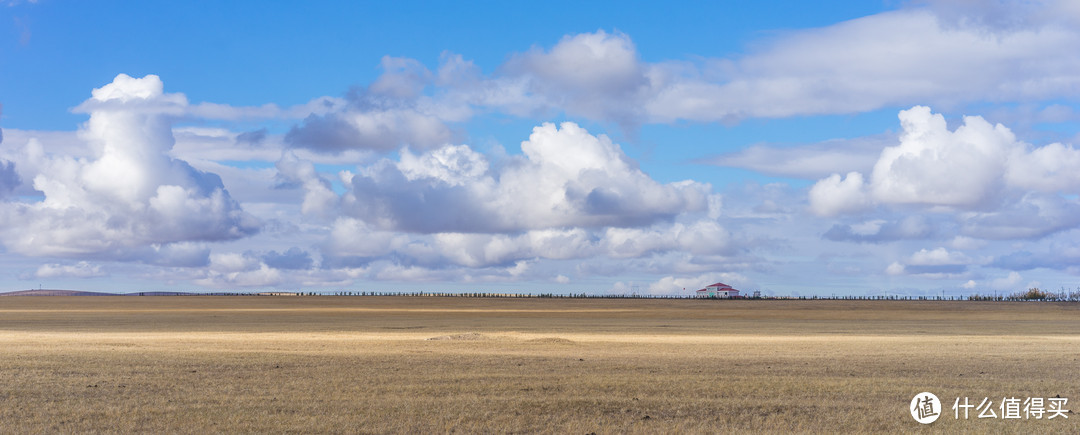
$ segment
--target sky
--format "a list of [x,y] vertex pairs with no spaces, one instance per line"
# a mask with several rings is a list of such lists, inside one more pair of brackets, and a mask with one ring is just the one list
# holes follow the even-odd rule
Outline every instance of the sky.
[[1015,293],[1033,286],[1055,291],[1080,287],[1080,27],[1080,3],[1069,1],[930,0],[926,1],[574,2],[128,1],[4,0],[0,2],[0,291],[45,288],[97,291],[417,291],[687,295],[715,281],[775,296],[960,296]]

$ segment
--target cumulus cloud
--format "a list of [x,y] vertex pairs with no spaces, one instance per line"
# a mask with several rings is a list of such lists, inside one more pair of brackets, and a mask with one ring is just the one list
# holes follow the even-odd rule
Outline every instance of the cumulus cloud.
[[891,263],[886,270],[887,275],[918,275],[933,278],[954,278],[962,276],[968,272],[970,265],[976,262],[965,254],[957,252],[951,252],[943,247],[931,249],[923,249],[904,260]]
[[604,258],[622,260],[646,258],[671,252],[680,252],[703,256],[733,256],[743,254],[745,247],[723,227],[711,220],[700,220],[689,223],[659,223],[647,228],[554,228],[529,230],[519,234],[492,234],[449,232],[413,235],[376,229],[358,219],[342,218],[335,221],[331,235],[321,249],[327,267],[362,267],[388,258],[401,265],[431,268],[460,267],[478,268],[509,267],[522,261],[543,260],[577,260],[591,258]]
[[558,108],[570,114],[595,119],[616,121],[626,125],[631,125],[639,121],[640,113],[639,105],[633,103],[642,97],[649,84],[647,65],[642,62],[634,44],[627,35],[618,32],[611,34],[600,30],[596,32],[565,36],[549,50],[538,48],[514,56],[502,67],[507,74],[526,81],[530,95],[541,100],[547,106]]
[[315,169],[314,165],[309,161],[299,159],[292,151],[285,153],[275,165],[277,172],[275,179],[275,187],[279,189],[302,188],[304,192],[304,197],[301,207],[301,211],[306,214],[324,215],[335,209],[339,200],[338,196],[332,189],[331,183],[320,175]]
[[[1080,225],[1078,205],[1080,153],[1070,145],[1033,146],[1019,141],[1009,129],[972,116],[950,130],[943,118],[920,106],[901,113],[902,134],[789,147],[767,143],[712,159],[708,163],[754,169],[767,174],[821,180],[809,190],[809,209],[820,216],[841,216],[839,223],[797,218],[806,198],[747,196],[747,201],[731,200],[721,217],[721,201],[709,185],[690,181],[662,184],[643,172],[614,142],[572,123],[540,125],[521,146],[522,153],[490,157],[461,142],[457,126],[480,114],[581,118],[633,128],[643,123],[736,121],[747,118],[846,113],[928,102],[951,107],[992,96],[997,101],[1035,102],[1077,96],[1077,32],[1061,20],[1025,15],[1021,23],[1001,22],[1002,12],[959,19],[936,5],[889,12],[822,28],[782,33],[740,57],[645,62],[628,34],[602,31],[567,35],[555,43],[513,54],[489,75],[457,54],[444,53],[437,68],[429,69],[415,59],[385,57],[379,79],[338,98],[325,97],[291,108],[190,104],[183,95],[166,93],[157,77],[118,77],[77,109],[91,117],[73,142],[88,147],[71,153],[45,138],[0,156],[0,239],[9,251],[31,255],[130,260],[178,268],[206,267],[205,271],[185,271],[209,286],[261,286],[363,279],[481,281],[532,279],[560,283],[591,274],[644,273],[667,277],[648,286],[661,293],[692,280],[738,282],[734,278],[709,275],[717,270],[747,270],[768,262],[748,253],[747,232],[786,227],[824,235],[826,240],[874,243],[914,239],[933,240],[943,246],[895,258],[889,274],[964,277],[982,262],[966,255],[994,239],[1041,238]],[[260,226],[232,198],[244,199],[244,209],[275,219],[275,249],[211,255],[209,243],[249,236]],[[303,118],[284,135],[246,125],[234,131],[205,125],[171,128],[178,117],[221,120]],[[1028,259],[1000,256],[991,266],[1023,271]],[[359,165],[336,178],[316,168],[320,163]],[[225,161],[254,162],[263,167],[241,175]],[[804,249],[781,230],[772,246]],[[1043,109],[1045,119],[1070,119],[1069,108]],[[867,252],[884,251],[882,246],[862,246]]]
[[168,153],[174,142],[171,128],[174,116],[183,112],[188,102],[182,94],[166,94],[159,78],[152,75],[139,79],[120,74],[112,83],[93,90],[91,98],[78,107],[77,111],[89,113],[91,118],[80,129],[80,137],[90,147],[92,157],[86,159],[47,155],[28,146],[28,159],[35,162],[40,171],[33,179],[33,188],[45,195],[41,202],[4,202],[0,219],[5,223],[0,238],[10,250],[30,255],[127,258],[156,246],[182,242],[232,240],[252,234],[258,230],[258,222],[242,210],[225,189],[217,175],[196,170],[185,162],[170,157]]
[[[1035,238],[1080,225],[1077,215],[1080,204],[1067,196],[1080,192],[1080,179],[1070,168],[1072,163],[1080,163],[1080,152],[1070,146],[1055,143],[1038,148],[1020,141],[1002,124],[992,125],[979,116],[964,117],[963,124],[954,131],[949,130],[943,117],[921,106],[899,112],[903,130],[898,145],[883,149],[868,182],[858,171],[841,178],[837,173],[821,180],[810,189],[809,198],[812,211],[819,215],[830,216],[863,212],[876,205],[923,207],[927,210],[960,212],[955,216],[964,236],[995,239]],[[841,228],[834,228],[827,237],[835,239],[849,238]]]
[[968,271],[968,265],[975,262],[962,252],[950,251],[942,247],[930,250],[924,249],[914,253],[902,262],[894,262],[885,271],[890,275],[901,275],[905,274],[936,278],[953,278]]
[[464,146],[449,146],[417,156],[406,150],[399,162],[383,160],[352,176],[342,205],[346,213],[381,228],[421,233],[448,232],[499,232],[558,227],[643,226],[687,212],[703,211],[709,207],[710,186],[690,181],[661,185],[644,173],[606,135],[594,136],[576,124],[567,122],[558,127],[549,123],[534,128],[529,140],[522,143],[523,156],[493,172],[483,156]]
[[1075,170],[1080,166],[1080,152],[1072,146],[1059,143],[1054,143],[1037,148],[1027,144],[1012,148],[1006,168],[1005,179],[1008,184],[1021,188],[1044,192],[1068,192],[1073,193],[1080,192],[1080,171]]
[[1003,186],[1003,174],[1007,157],[1016,145],[1016,139],[1008,129],[1001,125],[992,126],[980,117],[965,117],[964,124],[954,132],[948,130],[944,117],[923,106],[917,106],[899,113],[903,132],[900,136],[900,145],[884,148],[874,166],[869,184],[860,172],[852,172],[842,179],[837,173],[820,181],[810,190],[810,201],[813,212],[826,216],[864,211],[873,202],[892,204],[915,204],[961,208],[978,208],[995,199]]
[[951,252],[941,246],[932,250],[923,249],[912,254],[907,264],[919,266],[965,265],[972,263],[972,259],[961,252]]
[[429,179],[436,180],[452,186],[460,186],[484,176],[488,170],[488,163],[484,156],[463,145],[457,146],[447,146],[419,156],[414,154],[408,149],[403,150],[397,167],[408,180]]
[[898,204],[925,204],[974,208],[993,200],[1002,187],[1002,175],[1008,154],[1016,145],[1016,137],[1002,124],[992,125],[979,116],[964,117],[964,124],[951,133],[942,115],[932,113],[928,107],[917,106],[901,112],[899,116],[903,130],[899,146],[889,147],[884,150],[874,168],[871,188],[876,199],[882,202]]
[[603,244],[608,256],[614,258],[635,258],[658,252],[665,252],[676,250],[698,255],[733,255],[740,249],[730,232],[714,221],[710,220],[700,220],[689,224],[677,223],[670,225],[661,225],[648,228],[607,228],[603,234]]
[[441,112],[436,102],[420,93],[432,79],[432,74],[416,60],[388,57],[383,57],[382,66],[385,73],[367,88],[354,90],[346,96],[346,105],[340,109],[321,114],[313,113],[286,134],[285,140],[290,146],[330,153],[336,153],[357,149],[383,151],[393,150],[405,145],[423,149],[450,143],[455,136],[446,122],[454,119]]
[[213,287],[264,287],[277,285],[282,282],[283,277],[279,270],[271,267],[254,256],[236,253],[212,254],[210,263],[203,276],[195,281],[198,284]]
[[844,177],[834,174],[817,182],[808,192],[811,209],[814,213],[823,216],[831,216],[840,214],[861,212],[870,208],[871,204],[869,196],[865,191],[863,174],[856,172],[850,172]]

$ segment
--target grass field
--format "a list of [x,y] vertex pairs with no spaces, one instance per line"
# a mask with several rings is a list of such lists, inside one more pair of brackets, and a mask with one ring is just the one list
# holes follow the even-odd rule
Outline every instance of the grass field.
[[[551,432],[556,433],[847,432],[941,432],[1078,433],[1080,424],[1080,305],[1073,303],[894,301],[808,301],[589,299],[489,299],[411,297],[8,297],[0,298],[0,433],[313,433],[477,433]],[[1073,413],[1052,420],[954,419],[951,407],[956,397],[993,400],[996,411],[1002,397],[1067,397]],[[913,395],[930,390],[947,403],[941,419],[926,427],[915,422],[907,410]]]

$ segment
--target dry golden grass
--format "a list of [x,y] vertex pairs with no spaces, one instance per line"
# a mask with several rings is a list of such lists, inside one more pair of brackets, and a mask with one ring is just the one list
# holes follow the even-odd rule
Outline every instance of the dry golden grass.
[[[0,433],[311,433],[546,432],[555,433],[850,432],[967,432],[1078,433],[1080,414],[1052,420],[955,420],[949,407],[955,397],[1000,400],[1001,396],[1070,397],[1070,408],[1080,408],[1080,308],[1077,304],[952,302],[625,300],[362,297],[0,297]],[[930,427],[917,424],[908,413],[909,400],[920,391],[932,391],[947,402],[945,415]]]

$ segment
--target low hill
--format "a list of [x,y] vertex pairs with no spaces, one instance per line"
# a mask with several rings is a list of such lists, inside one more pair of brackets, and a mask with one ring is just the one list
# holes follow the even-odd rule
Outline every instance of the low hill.
[[110,293],[68,290],[50,289],[34,289],[30,290],[26,290],[6,292],[0,293],[0,296],[116,296],[116,294]]

